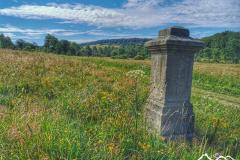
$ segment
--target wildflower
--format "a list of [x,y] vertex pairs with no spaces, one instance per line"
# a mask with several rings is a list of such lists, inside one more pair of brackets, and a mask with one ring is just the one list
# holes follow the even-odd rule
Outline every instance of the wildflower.
[[140,70],[134,70],[127,72],[126,75],[127,76],[134,79],[139,79],[144,77],[145,75],[144,71]]
[[150,146],[149,144],[138,142],[140,143],[138,143],[141,148],[142,148],[144,152],[147,152],[149,150]]
[[115,144],[114,143],[110,143],[109,145],[108,143],[108,151],[111,153],[113,153],[115,149]]

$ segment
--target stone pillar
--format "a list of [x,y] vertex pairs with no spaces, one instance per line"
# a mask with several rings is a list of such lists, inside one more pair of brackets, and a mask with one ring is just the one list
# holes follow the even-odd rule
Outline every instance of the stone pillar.
[[145,45],[151,53],[152,69],[151,77],[152,79],[152,85],[150,95],[145,111],[145,115],[147,124],[151,130],[154,130],[167,139],[175,139],[184,138],[190,140],[192,139],[194,130],[194,116],[192,104],[190,103],[192,79],[192,72],[193,68],[194,54],[204,46],[204,43],[198,40],[193,39],[189,37],[189,30],[181,27],[172,27],[160,31],[159,36],[156,40],[148,41]]

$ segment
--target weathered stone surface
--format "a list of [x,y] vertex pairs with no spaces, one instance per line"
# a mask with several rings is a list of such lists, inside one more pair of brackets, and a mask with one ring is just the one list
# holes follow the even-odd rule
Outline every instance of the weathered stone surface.
[[194,129],[194,115],[191,102],[190,102],[192,78],[192,74],[194,54],[196,52],[204,46],[204,43],[198,40],[193,39],[189,37],[189,30],[181,27],[173,27],[160,31],[158,39],[150,41],[145,44],[151,53],[152,67],[152,84],[151,91],[147,106],[145,112],[146,121],[149,127],[159,133],[164,137],[170,139],[176,139],[180,137],[191,139],[193,135]]
[[170,27],[172,28],[168,28],[160,31],[159,34],[160,38],[162,36],[166,37],[164,36],[171,36],[169,35],[180,37],[189,37],[189,30],[181,27]]

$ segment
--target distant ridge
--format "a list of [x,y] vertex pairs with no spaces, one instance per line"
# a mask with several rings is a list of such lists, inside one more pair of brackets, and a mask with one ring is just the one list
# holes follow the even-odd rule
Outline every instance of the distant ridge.
[[85,43],[81,43],[82,46],[91,45],[127,45],[131,44],[142,45],[146,42],[152,39],[148,38],[124,38],[122,39],[111,39],[99,40]]

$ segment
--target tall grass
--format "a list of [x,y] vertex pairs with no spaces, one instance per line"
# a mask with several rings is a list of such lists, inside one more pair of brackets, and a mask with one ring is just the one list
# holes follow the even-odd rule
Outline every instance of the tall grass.
[[[182,159],[197,159],[204,153],[211,155],[220,152],[225,155],[229,154],[236,158],[240,158],[239,150],[240,128],[240,108],[224,105],[213,99],[200,95],[193,95],[192,100],[196,117],[196,135],[192,145],[185,143],[165,142],[163,138],[158,135],[149,133],[146,129],[143,117],[143,108],[149,93],[149,76],[150,70],[149,63],[144,61],[139,62],[133,61],[114,60],[101,58],[85,58],[38,54],[25,53],[8,50],[0,50],[0,132],[0,159],[169,159],[173,160]],[[199,79],[194,78],[194,87],[198,87],[218,93],[225,93],[234,96],[239,96],[239,91],[235,91],[237,84],[234,78],[231,82],[233,86],[223,83],[230,91],[206,88],[206,83],[195,83]],[[134,70],[140,70],[146,75],[137,80],[125,74]],[[209,79],[207,73],[200,76],[200,78]],[[219,81],[209,80],[209,84],[213,85]],[[227,76],[222,76],[223,82],[228,82]]]

